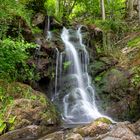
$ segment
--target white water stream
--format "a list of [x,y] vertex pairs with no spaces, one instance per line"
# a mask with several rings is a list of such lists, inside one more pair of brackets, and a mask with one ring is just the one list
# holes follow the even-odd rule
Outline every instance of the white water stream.
[[95,91],[91,84],[91,81],[87,71],[87,66],[89,62],[89,56],[86,47],[83,43],[81,30],[82,26],[80,26],[76,31],[63,28],[63,33],[62,31],[61,38],[64,43],[65,47],[65,48],[64,52],[58,53],[58,51],[57,50],[56,70],[57,74],[56,72],[55,91],[55,95],[54,100],[56,101],[59,108],[62,112],[62,117],[65,122],[68,123],[72,124],[77,123],[88,123],[95,119],[99,118],[100,117],[106,117],[101,114],[98,110],[96,106],[95,99]]

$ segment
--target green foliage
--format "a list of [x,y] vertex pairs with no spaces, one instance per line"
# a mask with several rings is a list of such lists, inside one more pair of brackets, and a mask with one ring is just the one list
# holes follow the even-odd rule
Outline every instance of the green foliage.
[[135,67],[134,66],[132,70],[134,74],[131,80],[132,85],[135,87],[136,87],[140,86],[139,83],[140,85],[140,67],[136,66]]
[[96,82],[98,82],[102,80],[102,76],[98,75],[100,76],[96,76],[95,81]]
[[44,32],[43,31],[37,27],[36,27],[32,28],[33,35],[34,34],[36,34]]
[[129,41],[128,44],[129,47],[134,47],[139,46],[140,48],[140,36],[137,37]]
[[34,13],[41,12],[45,13],[46,11],[45,6],[44,8],[44,4],[46,0],[19,0],[21,4],[22,2],[23,6],[24,4],[25,6],[28,10],[30,10]]
[[99,1],[98,0],[90,1],[84,0],[80,0],[82,1],[77,1],[76,5],[74,6],[72,12],[70,16],[71,19],[81,18],[81,16],[84,20],[86,17],[86,20],[89,20],[89,17],[92,18],[96,19],[94,18],[99,17],[100,13]]
[[101,123],[112,124],[112,121],[107,118],[103,117],[99,118],[94,121],[96,125],[97,125]]
[[118,20],[123,18],[125,14],[125,9],[126,5],[125,4],[125,0],[109,0],[107,1],[106,1],[105,5],[106,13],[107,17],[112,20]]
[[[77,0],[75,6],[74,6],[71,14],[70,15],[70,19],[78,21],[80,20],[81,22],[85,21],[84,22],[92,23],[96,20],[102,19],[101,18],[101,8],[100,4],[101,5],[99,0],[93,0],[95,1],[88,0],[90,1],[84,0]],[[105,1],[105,9],[106,19],[107,21],[117,23],[118,19],[119,21],[125,16],[126,10],[125,12],[126,7],[125,0],[107,0],[109,1]],[[113,24],[112,26],[114,26]]]
[[63,63],[64,70],[66,70],[70,67],[71,63],[71,61],[67,61]]
[[37,73],[35,65],[29,66],[30,65],[26,64],[26,61],[22,63],[17,71],[17,80],[22,82],[23,81],[27,81],[32,82],[39,79],[40,78],[39,73]]
[[4,121],[0,120],[0,134],[2,134],[6,128],[6,123]]
[[[32,15],[32,11],[31,11],[28,9],[26,9],[25,5],[24,5],[19,2],[15,0],[3,0],[5,1],[0,0],[0,28],[0,38],[4,38],[8,35],[7,33],[8,31],[13,29],[14,27],[18,29],[20,32],[20,28],[19,24],[20,26],[19,22],[20,24],[20,19],[24,20],[29,27],[30,25],[30,20]],[[14,33],[14,30],[13,31]]]
[[1,8],[0,13],[0,19],[1,21],[5,21],[9,19],[10,20],[14,18],[15,16],[19,16],[26,20],[28,23],[30,20],[30,13],[31,15],[30,11],[27,10],[24,5],[19,2],[15,0],[3,0],[5,1],[0,0],[1,5],[0,6],[0,10]]
[[97,27],[99,27],[105,31],[107,31],[112,30],[112,31],[121,33],[127,30],[127,26],[126,23],[123,22],[119,20],[118,21],[110,20],[103,21],[101,20],[95,20],[94,22]]
[[[16,118],[15,116],[11,116],[9,115],[5,118],[4,114],[6,113],[8,106],[6,105],[8,105],[12,106],[13,100],[12,96],[8,96],[6,93],[5,87],[4,89],[0,84],[0,134],[4,133],[6,131],[7,127],[10,127],[7,129],[12,129],[12,127],[11,127],[14,122],[15,118]],[[7,125],[8,123],[8,126]]]
[[55,10],[56,5],[56,1],[54,0],[46,0],[46,3],[45,1],[44,5],[47,10],[47,14],[50,16],[53,16],[55,13],[56,8]]
[[16,117],[17,116],[10,116],[5,122],[4,118],[1,118],[0,116],[0,134],[4,133],[9,130],[13,130],[14,129],[13,125],[15,121]]
[[[33,72],[33,70],[29,68],[30,67],[26,64],[26,60],[29,58],[29,54],[26,51],[27,49],[35,47],[35,45],[33,44],[27,43],[22,40],[23,41],[15,41],[9,38],[6,39],[0,42],[0,74],[0,78],[3,79],[15,80],[19,78],[20,77],[22,77],[22,79],[30,79],[34,77],[32,74]],[[20,69],[20,73],[19,71]]]

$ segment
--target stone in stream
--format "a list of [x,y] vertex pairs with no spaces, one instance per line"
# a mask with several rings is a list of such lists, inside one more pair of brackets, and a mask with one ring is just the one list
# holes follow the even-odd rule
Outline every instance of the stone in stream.
[[105,118],[100,118],[98,119],[97,119],[91,123],[87,125],[82,127],[76,128],[73,130],[76,134],[77,133],[81,134],[81,136],[86,137],[96,137],[94,136],[99,135],[107,133],[111,128],[111,121]]
[[64,140],[64,132],[62,131],[59,131],[52,133],[45,136],[37,140]]
[[134,134],[129,128],[128,125],[131,123],[127,122],[119,122],[121,123],[116,123],[118,124],[114,126],[111,130],[111,131],[105,134],[99,136],[94,139],[91,140],[140,140],[140,137],[139,136]]
[[76,133],[70,133],[65,136],[65,140],[84,140],[82,136],[80,134]]
[[64,132],[65,131],[57,131],[59,132],[55,132],[47,135],[37,140],[57,140],[55,139],[60,140],[83,140],[83,138],[80,134],[76,133],[70,133],[69,131],[69,133],[65,135]]
[[0,140],[29,140],[33,139],[32,140],[40,135],[42,135],[42,134],[45,129],[42,128],[42,127],[35,125],[32,125],[19,129],[12,131],[9,132],[1,136],[0,135]]

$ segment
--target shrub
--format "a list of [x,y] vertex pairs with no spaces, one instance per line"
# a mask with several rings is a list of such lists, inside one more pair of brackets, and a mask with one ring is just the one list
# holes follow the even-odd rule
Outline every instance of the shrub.
[[[35,47],[35,45],[30,43],[27,43],[22,40],[23,41],[15,41],[9,38],[6,39],[1,41],[0,44],[0,77],[2,79],[15,80],[20,79],[18,78],[23,79],[34,78],[33,74],[28,74],[34,71],[31,70],[34,68],[30,68],[26,63],[27,58],[28,59],[30,55],[29,54],[26,50],[29,48]],[[22,68],[22,71],[18,71],[21,70]],[[25,75],[22,74],[24,73]]]

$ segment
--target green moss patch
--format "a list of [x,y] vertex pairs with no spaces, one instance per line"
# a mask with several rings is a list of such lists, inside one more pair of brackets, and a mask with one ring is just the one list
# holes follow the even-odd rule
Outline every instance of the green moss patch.
[[129,41],[128,44],[129,47],[140,47],[140,36],[137,37]]
[[59,122],[59,116],[56,110],[54,105],[47,99],[45,95],[40,92],[34,90],[29,86],[25,84],[22,84],[18,82],[9,83],[4,81],[0,80],[0,134],[2,134],[11,130],[12,130],[25,127],[29,125],[33,125],[33,124],[41,126],[46,126],[50,124],[58,124]]

